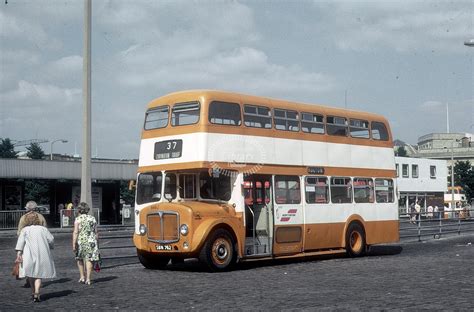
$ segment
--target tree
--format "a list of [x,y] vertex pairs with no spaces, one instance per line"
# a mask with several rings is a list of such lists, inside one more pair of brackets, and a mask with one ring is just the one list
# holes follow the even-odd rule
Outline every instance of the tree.
[[44,159],[42,158],[46,155],[45,154],[39,143],[31,143],[31,145],[30,146],[26,148],[28,152],[27,151],[27,156],[32,159]]
[[465,192],[468,202],[474,197],[474,169],[469,161],[456,161],[454,168],[455,180],[454,182],[455,186],[461,186]]
[[120,198],[124,200],[125,204],[128,204],[133,206],[135,201],[135,190],[130,190],[129,185],[129,181],[120,181]]
[[6,139],[1,139],[0,144],[0,158],[17,158],[17,153],[18,152],[14,151],[14,146],[12,142],[11,142],[9,138],[4,138]]
[[25,180],[25,201],[33,200],[40,204],[49,204],[50,190],[50,186],[48,181],[40,180]]
[[407,155],[408,155],[406,150],[404,146],[399,146],[396,152],[395,151],[395,156],[403,157],[407,157]]

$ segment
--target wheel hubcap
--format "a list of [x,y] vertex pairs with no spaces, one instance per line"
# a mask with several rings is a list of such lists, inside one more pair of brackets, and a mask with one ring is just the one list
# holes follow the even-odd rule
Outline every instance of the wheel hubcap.
[[223,238],[219,238],[214,242],[212,250],[212,257],[215,262],[220,264],[224,264],[229,259],[230,249],[230,244],[227,240]]

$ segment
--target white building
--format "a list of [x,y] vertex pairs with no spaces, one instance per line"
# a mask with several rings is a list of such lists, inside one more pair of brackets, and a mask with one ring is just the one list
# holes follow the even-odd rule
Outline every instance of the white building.
[[410,212],[408,208],[418,200],[424,212],[429,205],[433,207],[438,206],[440,209],[444,204],[444,194],[447,190],[447,177],[448,173],[446,160],[440,160],[419,158],[401,157],[395,157],[397,176],[397,183],[399,198],[399,212],[402,214]]

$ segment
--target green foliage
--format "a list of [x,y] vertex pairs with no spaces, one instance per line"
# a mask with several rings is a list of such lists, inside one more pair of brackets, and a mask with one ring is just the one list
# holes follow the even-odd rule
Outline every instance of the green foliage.
[[14,146],[12,142],[11,142],[9,138],[4,138],[6,139],[1,139],[0,144],[0,158],[17,158],[17,153],[18,152],[14,151]]
[[31,145],[30,146],[26,148],[28,152],[27,151],[27,156],[32,159],[44,159],[42,158],[46,155],[45,154],[39,143],[31,143]]
[[403,157],[407,157],[408,155],[406,150],[404,146],[400,146],[395,153],[395,156]]
[[40,205],[45,204],[49,204],[49,196],[50,186],[48,181],[38,180],[25,180],[25,202],[32,200],[36,201]]
[[134,206],[135,200],[135,189],[129,190],[129,181],[120,181],[120,198],[125,201],[125,204],[128,204]]
[[457,161],[454,166],[455,182],[454,181],[455,186],[461,186],[465,191],[468,202],[470,202],[473,197],[474,199],[474,169],[469,161]]

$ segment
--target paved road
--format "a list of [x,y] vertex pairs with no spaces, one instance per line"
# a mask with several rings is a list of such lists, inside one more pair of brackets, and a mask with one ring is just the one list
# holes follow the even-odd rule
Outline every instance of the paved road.
[[472,310],[474,306],[474,235],[458,236],[423,242],[405,242],[398,244],[375,247],[367,257],[353,259],[339,256],[318,258],[302,261],[281,261],[239,265],[236,270],[224,273],[207,273],[196,263],[191,261],[160,271],[146,270],[132,258],[105,262],[106,268],[94,276],[93,284],[88,286],[77,283],[78,273],[70,249],[70,233],[56,233],[56,247],[54,252],[58,275],[58,279],[46,282],[42,291],[43,303],[30,303],[30,290],[22,287],[24,281],[18,281],[9,275],[14,257],[14,237],[0,237],[0,311],[40,309],[53,310],[75,309],[110,310],[210,310],[216,311],[229,310],[378,310]]

